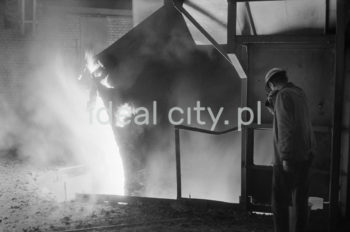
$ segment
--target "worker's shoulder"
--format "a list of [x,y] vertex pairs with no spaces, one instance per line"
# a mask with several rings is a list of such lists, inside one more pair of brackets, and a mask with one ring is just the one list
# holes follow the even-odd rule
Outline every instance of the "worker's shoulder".
[[307,99],[305,92],[300,88],[292,84],[290,84],[284,88],[280,90],[278,98],[283,101],[289,101],[293,102],[298,101],[296,102],[305,101],[306,103]]
[[299,87],[293,84],[293,83],[289,83],[285,86],[287,87],[282,88],[279,92],[281,95],[285,96],[292,95],[290,96],[297,95],[305,95],[304,91]]

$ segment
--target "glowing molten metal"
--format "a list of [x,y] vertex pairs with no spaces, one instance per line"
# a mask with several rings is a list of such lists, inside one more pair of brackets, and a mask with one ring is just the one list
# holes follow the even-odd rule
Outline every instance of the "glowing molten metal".
[[[95,154],[100,157],[100,164],[96,165],[95,174],[101,179],[101,183],[104,183],[102,188],[99,192],[106,194],[111,194],[124,195],[124,171],[119,149],[114,134],[112,127],[110,116],[101,97],[97,94],[95,106],[90,112],[90,116],[93,120],[91,122],[91,126],[96,135],[96,145],[98,145],[100,154]],[[102,65],[94,60],[92,55],[87,52],[85,56],[87,63],[87,68],[90,72],[93,75]],[[100,83],[107,88],[114,88],[108,85],[106,81],[108,77],[107,75]]]

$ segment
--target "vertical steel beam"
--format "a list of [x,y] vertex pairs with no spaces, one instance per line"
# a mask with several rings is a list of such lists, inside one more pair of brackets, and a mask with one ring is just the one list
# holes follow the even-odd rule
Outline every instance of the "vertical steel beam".
[[228,7],[227,26],[227,37],[228,51],[231,53],[235,53],[236,51],[236,35],[237,15],[237,4],[236,0],[228,0]]
[[329,31],[329,24],[330,16],[329,18],[330,12],[330,2],[329,0],[325,0],[325,21],[324,30],[324,34],[327,35]]
[[[348,161],[347,168],[347,174],[348,172],[346,179],[347,177],[347,189],[345,190],[346,192],[346,201],[345,218],[350,218],[350,177],[349,173],[350,169],[350,128],[349,128],[347,133],[349,134],[348,137],[348,158],[347,163]],[[348,36],[345,38],[350,39]],[[349,59],[349,57],[346,58]]]
[[[241,188],[240,205],[247,211],[249,207],[248,190],[248,174],[249,152],[249,146],[248,142],[249,136],[248,129],[243,126],[241,136]],[[244,79],[241,79],[241,107],[244,107],[248,105],[248,78]],[[240,53],[238,53],[241,61],[242,61],[242,65],[247,75],[249,75],[248,68],[248,49],[247,45],[240,45]],[[246,120],[247,115],[244,113],[242,116],[243,120]]]
[[242,145],[241,149],[242,149],[241,171],[241,191],[240,204],[245,211],[249,211],[251,207],[250,206],[250,199],[249,195],[250,189],[249,184],[252,183],[250,179],[251,174],[250,174],[252,166],[253,166],[254,144],[254,129],[252,128],[244,127],[241,134],[242,138]]
[[[241,137],[241,189],[240,204],[246,211],[248,207],[248,195],[247,191],[248,179],[247,172],[248,174],[247,165],[247,160],[248,154],[247,156],[248,150],[247,152],[248,145],[247,141],[248,139],[248,135],[246,126],[242,128]],[[244,103],[243,97],[246,93],[247,81],[246,79],[242,79],[241,89],[242,93],[242,97],[241,104],[243,107]],[[242,117],[244,117],[243,114]]]
[[334,97],[333,108],[332,123],[333,131],[332,138],[331,161],[330,195],[329,227],[329,231],[336,231],[337,229],[339,213],[339,207],[340,169],[341,147],[341,133],[342,115],[344,86],[345,66],[345,17],[345,0],[337,0],[337,10],[336,33],[336,53],[335,76]]
[[177,189],[177,199],[181,199],[182,197],[182,190],[181,173],[181,162],[180,145],[180,130],[177,128],[175,128],[175,145],[176,163],[176,171]]
[[[346,218],[350,218],[350,177],[349,173],[350,167],[350,146],[348,149],[348,165],[347,172],[348,170],[347,181],[347,191],[346,189],[347,195],[346,214],[345,216]],[[345,23],[346,21],[345,30],[346,34],[345,39],[346,42],[345,46],[348,50],[350,46],[350,5],[348,1],[346,4],[347,13],[345,13],[347,17]],[[349,135],[348,140],[348,144],[350,144],[350,127],[348,130]],[[350,58],[349,54],[345,57],[345,61],[348,61]],[[348,62],[347,65],[349,65]]]

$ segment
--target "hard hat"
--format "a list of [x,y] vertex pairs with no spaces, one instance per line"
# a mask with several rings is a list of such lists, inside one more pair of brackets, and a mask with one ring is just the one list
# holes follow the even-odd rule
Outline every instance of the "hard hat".
[[270,89],[270,88],[268,84],[268,83],[271,79],[272,77],[278,73],[285,73],[287,72],[283,69],[279,68],[273,68],[271,69],[270,69],[267,73],[265,77],[265,88],[268,92]]

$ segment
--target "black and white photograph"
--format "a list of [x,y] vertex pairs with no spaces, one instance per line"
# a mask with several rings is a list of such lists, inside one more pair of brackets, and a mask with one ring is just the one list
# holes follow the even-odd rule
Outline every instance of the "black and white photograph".
[[280,232],[350,232],[350,0],[0,0],[0,232]]

